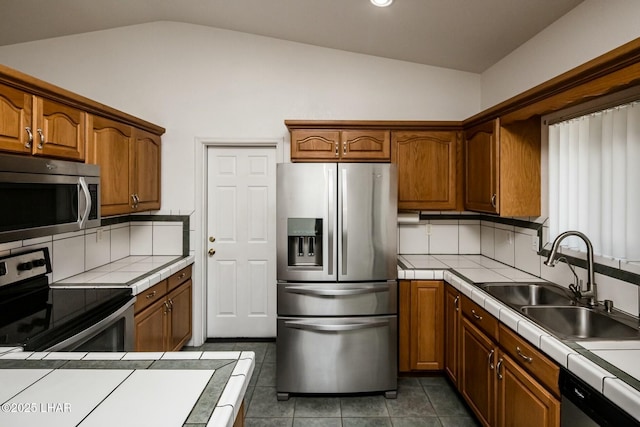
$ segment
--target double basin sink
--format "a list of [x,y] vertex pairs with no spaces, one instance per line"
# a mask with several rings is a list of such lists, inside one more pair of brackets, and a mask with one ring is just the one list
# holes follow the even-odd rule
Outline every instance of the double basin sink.
[[558,337],[564,339],[578,340],[599,339],[608,340],[623,339],[640,339],[640,332],[637,319],[619,312],[607,312],[599,306],[595,308],[577,305],[568,290],[550,283],[519,283],[486,283],[478,285],[481,289],[523,314]]

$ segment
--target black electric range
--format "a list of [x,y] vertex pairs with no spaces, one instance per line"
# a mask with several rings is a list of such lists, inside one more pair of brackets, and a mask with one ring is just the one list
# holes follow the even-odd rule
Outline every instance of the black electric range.
[[[19,254],[0,257],[0,347],[21,347],[30,351],[44,351],[83,333],[106,319],[112,317],[126,306],[131,306],[135,300],[129,288],[89,288],[55,289],[49,287],[47,272],[51,272],[51,264],[47,247]],[[114,350],[128,350],[130,345],[119,344],[121,348],[114,348],[111,344],[94,349],[107,351]],[[118,332],[116,340],[121,342],[125,338]]]

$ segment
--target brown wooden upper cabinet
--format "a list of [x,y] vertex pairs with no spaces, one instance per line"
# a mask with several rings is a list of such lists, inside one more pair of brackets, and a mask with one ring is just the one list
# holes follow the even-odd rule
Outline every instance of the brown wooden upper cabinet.
[[397,164],[398,172],[398,209],[433,210],[455,210],[460,207],[458,201],[460,179],[458,177],[461,165],[459,165],[461,144],[461,132],[453,131],[393,131],[391,137],[392,143],[391,162]]
[[390,130],[371,130],[347,129],[343,130],[313,129],[291,129],[291,161],[347,161],[390,162]]
[[89,121],[91,130],[88,146],[87,162],[101,166],[101,211],[103,216],[114,215],[160,208],[160,137],[150,133],[119,122],[97,116],[91,116]]
[[85,161],[86,126],[87,114],[80,110],[4,85],[0,85],[0,150],[9,152],[59,158],[70,160]]
[[541,136],[539,115],[530,119],[501,125],[499,118],[465,129],[465,201],[464,206],[466,210],[498,214],[502,216],[540,216],[540,188]]

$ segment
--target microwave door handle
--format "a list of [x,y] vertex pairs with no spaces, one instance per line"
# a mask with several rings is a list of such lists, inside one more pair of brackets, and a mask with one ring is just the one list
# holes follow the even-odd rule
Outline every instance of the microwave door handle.
[[90,213],[92,206],[91,194],[90,194],[88,186],[84,177],[79,177],[79,183],[85,198],[85,209],[83,214],[79,220],[79,225],[80,229],[84,229]]

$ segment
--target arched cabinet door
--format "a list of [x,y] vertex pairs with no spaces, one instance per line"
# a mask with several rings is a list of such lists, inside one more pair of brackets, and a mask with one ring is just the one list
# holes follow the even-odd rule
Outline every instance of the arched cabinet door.
[[457,210],[458,206],[460,179],[458,179],[460,157],[459,153],[461,134],[457,131],[393,131],[391,138],[391,162],[397,164],[398,170],[398,208],[416,210]]
[[32,152],[33,141],[32,110],[33,99],[32,95],[14,88],[0,84],[0,150],[5,152],[22,153],[28,154]]
[[35,127],[34,131],[33,154],[41,156],[62,158],[70,160],[85,161],[87,114],[83,111],[52,101],[34,96],[34,117]]

